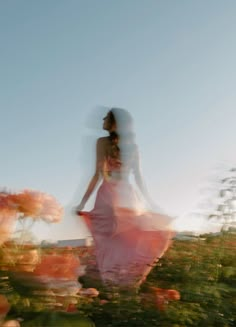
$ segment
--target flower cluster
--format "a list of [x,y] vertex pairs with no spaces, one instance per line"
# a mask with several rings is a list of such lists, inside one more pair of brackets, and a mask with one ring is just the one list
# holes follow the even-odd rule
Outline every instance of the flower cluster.
[[142,295],[143,304],[147,304],[147,305],[151,304],[151,303],[155,305],[155,306],[158,310],[162,311],[166,309],[166,305],[170,302],[168,301],[173,301],[180,300],[180,294],[177,290],[171,289],[165,289],[154,287],[150,287],[149,289],[149,293],[146,293]]
[[63,211],[62,207],[58,204],[54,197],[50,195],[41,192],[29,190],[24,191],[17,194],[9,194],[9,198],[11,202],[13,207],[16,208],[21,217],[30,217],[34,219],[41,219],[47,222],[59,222],[61,219]]
[[28,190],[21,191],[23,192],[13,194],[4,192],[0,193],[0,215],[1,219],[4,217],[8,218],[11,216],[17,216],[22,218],[29,217],[36,219],[41,219],[47,222],[59,222],[61,219],[63,213],[63,209],[57,202],[54,197],[44,193],[36,191]]
[[80,262],[79,258],[74,255],[74,254],[64,250],[64,253],[57,253],[57,251],[47,254],[42,254],[40,262],[35,268],[34,273],[35,276],[44,276],[48,278],[59,279],[77,280],[79,273]]
[[14,224],[18,218],[23,218],[30,217],[35,220],[37,219],[41,219],[47,222],[51,223],[60,221],[63,213],[63,209],[62,208],[53,197],[47,194],[41,192],[26,190],[19,193],[0,192],[0,245],[6,241],[10,237]]
[[[76,312],[78,304],[93,302],[94,298],[98,297],[99,293],[95,288],[83,288],[79,281],[79,277],[85,274],[85,266],[81,264],[80,259],[73,249],[68,248],[60,249],[59,248],[41,249],[36,246],[27,244],[20,245],[13,242],[6,242],[0,250],[0,257],[1,265],[0,269],[7,274],[10,272],[11,280],[14,280],[14,285],[19,287],[19,291],[27,289],[29,300],[28,306],[32,307],[32,309],[39,307],[43,308],[47,310],[70,312]],[[6,306],[5,298],[0,298],[0,312],[1,310],[1,301]]]

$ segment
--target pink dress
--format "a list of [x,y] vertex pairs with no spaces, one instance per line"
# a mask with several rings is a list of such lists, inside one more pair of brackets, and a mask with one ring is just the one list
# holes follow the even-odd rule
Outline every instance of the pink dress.
[[97,193],[94,209],[89,212],[79,212],[84,219],[94,239],[97,262],[98,267],[102,280],[106,283],[110,283],[114,285],[127,286],[138,285],[143,282],[155,263],[164,253],[168,249],[173,233],[171,229],[171,224],[172,218],[162,214],[147,211],[140,206],[140,202],[135,191],[128,178],[130,170],[129,164],[123,167],[117,159],[106,158],[103,169],[103,181]]

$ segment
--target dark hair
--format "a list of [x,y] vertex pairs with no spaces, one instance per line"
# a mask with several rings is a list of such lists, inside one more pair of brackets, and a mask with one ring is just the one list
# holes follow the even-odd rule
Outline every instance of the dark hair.
[[133,121],[132,117],[128,111],[124,109],[120,108],[111,108],[109,112],[111,120],[111,123],[116,126],[116,131],[112,133],[112,138],[118,138],[120,141],[128,143],[134,143],[135,136],[133,130]]
[[[109,117],[109,122],[111,126],[117,126],[117,124],[114,113],[110,110],[108,113]],[[112,131],[108,134],[110,134],[109,137],[112,142],[115,142],[119,140],[119,135],[117,131]]]
[[111,108],[111,110],[109,111],[111,119],[111,123],[115,124],[118,134],[125,134],[129,132],[133,129],[133,122],[132,118],[130,114],[127,110],[120,108]]
[[118,108],[111,108],[109,112],[111,121],[116,127],[115,131],[110,131],[110,138],[111,142],[115,145],[120,154],[121,159],[123,163],[129,161],[137,150],[137,146],[135,140],[135,135],[133,131],[133,121],[132,117],[128,111],[124,109]]
[[115,116],[112,110],[111,109],[108,113],[111,126],[112,125],[116,125],[117,123]]

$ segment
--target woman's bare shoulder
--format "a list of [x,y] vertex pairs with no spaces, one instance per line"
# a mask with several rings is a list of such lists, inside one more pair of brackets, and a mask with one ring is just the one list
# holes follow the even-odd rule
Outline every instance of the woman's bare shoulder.
[[109,143],[109,137],[101,137],[97,139],[97,146],[98,148],[102,148],[107,147],[107,146]]
[[105,137],[101,137],[97,139],[97,144],[107,144],[109,141],[109,136]]

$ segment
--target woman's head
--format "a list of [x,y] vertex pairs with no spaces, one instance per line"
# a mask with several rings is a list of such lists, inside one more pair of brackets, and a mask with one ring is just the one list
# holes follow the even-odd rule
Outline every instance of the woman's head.
[[103,119],[103,129],[108,131],[111,132],[115,131],[116,129],[116,120],[114,114],[113,115],[112,111],[109,111],[105,117]]
[[120,159],[124,165],[131,160],[132,157],[137,148],[135,141],[135,136],[133,132],[133,121],[131,116],[129,112],[124,109],[118,108],[111,108],[108,112],[104,120],[103,128],[109,132],[109,137],[113,145],[117,147]]
[[124,109],[118,108],[111,108],[111,109],[104,118],[103,129],[104,129],[110,132],[116,131],[117,133],[121,135],[128,134],[132,131],[133,127],[133,123],[132,118],[128,111]]

